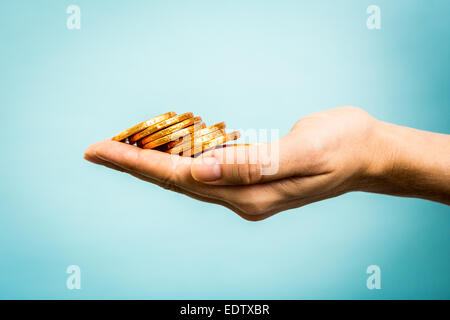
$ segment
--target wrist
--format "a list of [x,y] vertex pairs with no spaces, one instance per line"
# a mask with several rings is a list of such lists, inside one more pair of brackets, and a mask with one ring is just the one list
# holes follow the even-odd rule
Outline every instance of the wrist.
[[402,166],[399,159],[401,143],[399,143],[399,132],[403,128],[398,126],[374,119],[374,123],[367,138],[363,169],[358,186],[358,191],[362,191],[380,193],[393,193],[394,188],[393,183],[396,179],[395,177],[398,173],[396,168]]
[[398,160],[398,148],[397,141],[398,137],[396,131],[400,128],[395,125],[376,120],[372,129],[368,145],[367,159],[364,174],[364,178],[373,184],[390,177],[394,174],[394,169]]
[[376,120],[368,147],[368,161],[363,174],[361,191],[365,191],[395,195],[423,198],[446,203],[450,203],[450,156],[450,136],[399,126]]

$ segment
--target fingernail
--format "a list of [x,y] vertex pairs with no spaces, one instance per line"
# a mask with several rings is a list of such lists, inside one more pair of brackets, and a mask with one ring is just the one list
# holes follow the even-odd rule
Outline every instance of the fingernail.
[[206,157],[204,158],[197,158],[193,163],[191,171],[194,178],[199,181],[207,182],[211,182],[217,180],[221,178],[221,168],[216,158],[214,157]]

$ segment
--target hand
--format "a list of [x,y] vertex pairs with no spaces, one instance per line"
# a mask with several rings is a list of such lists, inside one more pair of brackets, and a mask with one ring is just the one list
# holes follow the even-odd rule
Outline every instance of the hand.
[[[219,204],[229,208],[245,219],[255,221],[264,219],[278,212],[336,196],[352,191],[365,191],[416,196],[443,202],[450,203],[449,176],[450,152],[446,153],[442,165],[432,167],[434,176],[420,185],[426,192],[411,188],[406,178],[401,184],[395,176],[406,176],[402,169],[411,159],[405,155],[398,156],[402,149],[395,137],[404,135],[421,136],[432,135],[428,140],[444,146],[445,152],[450,145],[448,136],[414,130],[414,132],[397,131],[398,127],[378,121],[361,109],[353,107],[342,107],[312,114],[299,120],[288,134],[276,142],[279,149],[279,157],[270,161],[277,161],[278,171],[266,176],[261,169],[274,164],[268,162],[260,150],[266,148],[275,148],[275,144],[219,148],[205,153],[199,158],[180,157],[154,150],[146,150],[122,143],[108,140],[92,145],[86,150],[85,157],[89,161],[122,171],[170,190],[182,193],[199,200]],[[422,167],[407,173],[421,175]],[[442,180],[437,183],[435,178],[440,176]]]

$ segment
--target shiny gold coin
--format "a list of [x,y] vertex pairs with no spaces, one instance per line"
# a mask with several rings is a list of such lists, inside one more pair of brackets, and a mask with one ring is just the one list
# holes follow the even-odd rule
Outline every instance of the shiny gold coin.
[[[193,132],[193,136],[191,131],[191,135],[188,140],[192,140],[197,137],[208,134],[217,130],[226,128],[225,127],[225,122],[222,122],[215,124],[206,128],[202,128],[201,130],[197,130]],[[174,141],[173,141],[163,146],[163,151],[167,151],[172,148],[182,143],[187,142],[185,138]]]
[[[165,136],[170,135],[186,127],[193,125],[194,123],[198,123],[202,121],[201,117],[193,117],[177,123],[162,130],[158,131],[157,132],[146,137],[139,141],[143,145],[148,144],[148,143],[159,139]],[[173,140],[177,138],[172,139],[168,141],[168,142]]]
[[177,154],[181,152],[186,151],[190,149],[193,149],[199,146],[201,147],[203,144],[218,137],[227,135],[224,129],[219,129],[204,135],[195,137],[196,138],[189,139],[180,144],[173,148],[168,150],[169,153],[173,153]]
[[[165,152],[180,144],[187,141],[184,139],[189,137],[189,141],[191,139],[190,137],[197,131],[206,128],[206,124],[202,122],[202,126],[201,127],[197,127],[191,126],[187,128],[180,130],[180,132],[177,132],[175,136],[176,138],[169,142],[165,144],[158,147],[158,149]],[[184,130],[189,130],[187,131]]]
[[[142,146],[145,149],[152,149],[158,147],[163,147],[163,145],[173,142],[178,142],[176,141],[172,141],[188,135],[189,135],[203,128],[206,126],[203,122],[199,122],[189,127],[176,131],[171,134],[167,135],[163,137],[150,142]],[[139,142],[144,140],[145,139],[138,141],[139,144]],[[164,147],[160,149],[164,150]]]
[[225,122],[222,122],[215,124],[208,127],[204,129],[198,131],[194,133],[194,138],[197,137],[199,137],[221,129],[225,129]]
[[[208,142],[202,146],[202,148],[201,152],[204,152],[216,147],[222,144],[230,141],[237,140],[240,136],[241,135],[239,131],[234,131],[229,133],[224,136],[219,137],[213,140]],[[195,152],[193,155],[197,154],[199,152]]]
[[216,138],[211,139],[204,143],[196,145],[194,147],[187,150],[172,150],[166,151],[173,154],[179,154],[185,156],[193,156],[203,152],[209,150],[226,142],[238,139],[240,136],[240,132],[238,131],[234,131],[225,135],[222,135]]
[[130,128],[120,133],[114,137],[112,139],[116,141],[122,141],[127,138],[153,125],[160,122],[173,117],[177,114],[174,112],[169,112],[149,119]]
[[131,143],[132,144],[141,139],[157,131],[165,128],[174,124],[185,120],[193,117],[193,113],[189,112],[180,115],[174,116],[166,120],[164,120],[146,128],[146,129],[139,132],[135,134],[128,138],[130,144]]

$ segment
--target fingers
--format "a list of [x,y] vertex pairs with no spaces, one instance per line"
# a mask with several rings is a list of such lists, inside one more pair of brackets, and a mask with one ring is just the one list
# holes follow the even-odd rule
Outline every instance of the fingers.
[[239,194],[236,190],[226,187],[217,186],[212,187],[199,182],[193,179],[190,172],[192,158],[177,156],[158,151],[141,149],[131,145],[119,142],[109,140],[105,140],[91,146],[86,150],[85,155],[86,160],[109,167],[110,168],[126,172],[149,182],[154,183],[166,189],[182,193],[189,193],[190,196],[207,198],[214,201],[219,200],[227,206],[234,201],[239,198]]
[[[275,159],[278,163],[274,165],[264,157],[255,158],[248,146],[234,147],[228,147],[210,152],[197,159],[177,156],[158,151],[141,149],[134,146],[119,142],[107,140],[91,145],[85,152],[85,158],[90,161],[107,167],[125,172],[143,180],[153,183],[163,188],[182,193],[199,200],[220,204],[231,209],[242,217],[249,220],[258,220],[271,215],[279,211],[280,206],[286,204],[286,200],[292,199],[309,188],[304,184],[286,184],[293,179],[281,179],[285,177],[291,177],[296,171],[289,157],[285,158]],[[266,168],[274,169],[271,175],[264,175]],[[216,163],[220,166],[220,172],[214,172]],[[213,179],[204,183],[199,181],[211,179],[211,175]],[[285,146],[281,146],[279,151],[284,150]],[[248,173],[244,170],[255,170]]]
[[[223,200],[223,198],[217,198],[200,194],[184,188],[180,187],[181,188],[174,188],[171,190],[185,195],[197,200],[210,203],[221,205],[233,211],[240,216],[245,219],[250,220],[260,220],[261,218],[256,219],[251,215],[247,215],[230,203]],[[163,188],[167,189],[167,186],[158,181],[147,176],[142,175],[136,172],[126,170],[120,167],[105,160],[98,158],[94,155],[94,150],[98,144],[96,144],[89,147],[86,151],[85,155],[85,159],[96,164],[105,166],[105,167],[127,173],[141,180],[155,184]]]
[[261,183],[280,179],[291,176],[296,173],[295,161],[291,158],[294,150],[287,148],[287,141],[280,138],[280,140],[272,143],[256,144],[241,146],[230,146],[213,150],[195,159],[192,164],[191,169],[191,173],[194,179],[207,184],[220,185],[244,185]]
[[[259,184],[245,185],[211,185],[200,182],[194,179],[191,174],[191,169],[195,171],[193,159],[180,157],[153,150],[145,150],[126,144],[109,140],[107,140],[93,145],[86,150],[85,158],[90,161],[114,169],[128,173],[138,178],[155,184],[161,187],[184,194],[199,200],[219,204],[231,209],[245,219],[250,220],[260,220],[268,217],[279,211],[282,206],[287,204],[297,193],[296,189],[308,189],[305,184],[286,185],[288,179]],[[214,166],[215,160],[220,159],[220,153],[209,153],[203,157],[208,165],[208,161]],[[277,173],[279,177],[288,174],[287,163],[281,162],[286,166]],[[228,171],[227,166],[222,172],[222,166],[220,173],[222,178],[222,173],[234,175],[233,171]],[[208,175],[205,168],[201,168],[199,174]],[[222,153],[223,157],[230,154]],[[212,157],[214,161],[206,160]],[[235,177],[239,178],[239,171]],[[249,157],[243,159],[249,160]]]
[[190,170],[191,158],[173,156],[169,154],[153,150],[146,150],[130,145],[119,142],[109,140],[105,140],[89,147],[85,153],[85,158],[94,163],[96,158],[110,163],[129,171],[137,172],[144,175],[152,178],[164,183],[171,184],[176,183],[183,180],[182,177],[190,175]]

